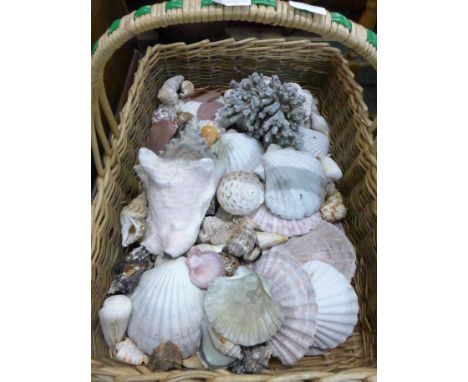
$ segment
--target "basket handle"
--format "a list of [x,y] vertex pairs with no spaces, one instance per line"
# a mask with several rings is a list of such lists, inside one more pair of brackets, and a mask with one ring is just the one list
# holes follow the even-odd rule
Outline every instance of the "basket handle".
[[[105,91],[103,76],[105,65],[116,50],[134,36],[149,30],[179,24],[202,23],[217,21],[239,20],[298,29],[317,34],[326,39],[342,43],[364,57],[375,69],[377,64],[377,38],[376,34],[360,25],[349,20],[341,14],[327,11],[325,15],[313,14],[291,7],[286,1],[278,0],[252,0],[252,6],[245,6],[227,7],[216,5],[210,0],[171,0],[167,2],[144,6],[120,19],[115,20],[110,27],[94,44],[92,50],[92,67],[91,71],[92,87],[92,152],[98,176],[104,176],[106,167],[111,165],[116,158],[111,149],[111,143],[104,130],[102,115],[103,114],[113,136],[118,139],[120,133]],[[105,154],[105,162],[100,155],[99,142]]]

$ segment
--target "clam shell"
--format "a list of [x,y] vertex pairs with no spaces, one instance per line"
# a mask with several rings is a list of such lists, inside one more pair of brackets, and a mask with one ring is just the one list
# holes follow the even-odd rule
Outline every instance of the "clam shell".
[[131,297],[133,305],[132,313],[127,332],[129,337],[146,353],[150,355],[161,342],[170,341],[179,347],[184,358],[192,355],[197,349],[201,336],[200,326],[203,318],[203,300],[204,292],[191,283],[185,258],[181,257],[167,262],[144,273],[138,286]]
[[305,235],[291,238],[285,243],[274,247],[269,251],[282,254],[287,254],[303,264],[309,261],[318,260],[326,263],[332,266],[342,273],[349,282],[352,278],[356,268],[355,262],[356,258],[354,247],[344,233],[334,225],[323,220],[318,227]]
[[233,224],[227,244],[227,249],[229,254],[238,258],[243,258],[247,256],[251,253],[254,248],[257,239],[255,230],[252,228],[255,226],[254,222],[247,217],[246,217],[237,221]]
[[115,347],[115,358],[120,361],[128,364],[135,365],[148,364],[149,360],[148,356],[141,351],[128,337],[126,340],[118,343]]
[[311,351],[313,352],[314,348],[322,350],[333,349],[342,343],[352,334],[358,319],[359,306],[357,296],[353,288],[345,277],[337,270],[331,266],[320,261],[313,261],[303,264],[303,268],[308,274],[314,287],[316,294],[316,303],[318,308],[317,319],[317,329]]
[[234,171],[223,177],[217,189],[217,199],[222,208],[227,212],[233,215],[246,215],[256,210],[264,201],[264,187],[255,174],[243,171]]
[[272,232],[291,237],[305,234],[319,225],[322,220],[322,215],[318,212],[308,217],[301,219],[283,219],[271,213],[265,205],[261,205],[257,210],[248,215],[250,218],[255,221],[257,228],[267,232]]
[[330,153],[330,144],[327,135],[317,131],[302,127],[299,127],[298,132],[298,142],[297,147],[300,151],[304,151],[310,153],[313,157],[317,157],[326,156]]
[[325,175],[327,178],[328,182],[333,182],[337,181],[342,178],[343,175],[341,170],[337,163],[330,157],[328,156],[323,156],[319,158],[319,159],[322,165]]
[[269,283],[263,278],[244,267],[239,267],[235,275],[229,278],[223,277],[216,279],[208,288],[205,299],[204,307],[209,322],[219,334],[236,344],[246,346],[252,346],[266,341],[277,332],[281,325],[283,314],[275,300],[271,297]]
[[209,324],[204,323],[202,326],[202,333],[201,354],[202,361],[210,368],[215,368],[224,367],[229,365],[237,359],[227,355],[218,350],[213,340],[214,339],[219,343],[215,336],[211,333]]
[[146,225],[145,221],[147,213],[146,193],[142,192],[126,206],[121,210],[120,218],[122,242],[122,246],[125,247],[141,239],[144,233]]
[[272,296],[279,304],[284,314],[284,319],[278,332],[268,340],[267,345],[271,348],[273,355],[279,358],[283,364],[292,364],[302,357],[313,343],[316,326],[316,319],[317,307],[315,301],[315,292],[307,274],[296,261],[285,255],[270,253],[261,257],[255,264],[255,271],[270,281]]
[[311,128],[316,131],[320,132],[328,137],[329,135],[329,127],[327,122],[324,117],[317,113],[312,112],[311,117]]
[[282,243],[288,240],[288,237],[286,236],[275,233],[267,232],[256,232],[257,245],[258,245],[260,249],[264,249],[269,248]]
[[228,240],[232,227],[232,223],[225,222],[218,218],[209,216],[204,218],[201,229],[199,233],[199,240],[203,243],[210,243],[216,245],[226,244]]
[[211,282],[224,274],[225,266],[224,260],[218,253],[210,251],[203,252],[196,247],[192,247],[187,256],[187,264],[189,268],[190,278],[193,284],[202,289],[206,289]]
[[103,305],[98,314],[101,328],[106,343],[111,350],[114,345],[121,341],[127,328],[132,309],[132,302],[127,296],[121,295],[109,296],[104,302]]
[[213,147],[213,150],[217,153],[218,158],[226,162],[226,174],[235,171],[243,171],[252,172],[258,165],[264,152],[263,148],[257,140],[245,134],[236,132],[235,130],[229,130],[223,135],[222,135]]
[[327,182],[319,161],[306,152],[301,152],[290,148],[280,149],[271,144],[268,150],[262,158],[262,167],[258,168],[258,172],[264,172],[265,180],[265,203],[272,213],[286,219],[302,219],[311,215],[318,211],[325,196]]

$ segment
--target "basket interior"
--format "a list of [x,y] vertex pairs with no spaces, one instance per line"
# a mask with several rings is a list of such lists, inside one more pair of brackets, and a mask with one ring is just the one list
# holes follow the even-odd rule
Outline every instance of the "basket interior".
[[[232,79],[239,80],[255,71],[266,74],[277,74],[283,82],[296,82],[313,93],[319,100],[319,108],[329,123],[333,157],[341,167],[344,175],[338,185],[349,211],[343,225],[356,248],[357,256],[357,269],[353,284],[360,300],[360,318],[353,335],[341,346],[319,356],[306,357],[299,361],[295,368],[313,367],[319,370],[336,370],[349,367],[374,366],[376,362],[376,245],[375,158],[372,150],[373,138],[369,132],[370,122],[367,117],[367,110],[362,98],[362,93],[339,50],[324,43],[312,43],[308,40],[287,42],[281,39],[267,40],[250,39],[239,41],[231,39],[212,43],[205,41],[190,45],[183,44],[159,45],[149,49],[140,63],[127,103],[122,111],[119,138],[113,140],[114,155],[106,160],[110,162],[105,176],[98,180],[98,191],[93,201],[92,260],[92,357],[107,357],[108,351],[100,331],[97,315],[113,276],[113,269],[118,259],[125,255],[121,244],[119,217],[121,208],[139,193],[140,183],[132,168],[136,161],[137,149],[142,146],[151,122],[151,114],[158,105],[157,91],[166,79],[180,73],[194,83],[196,87],[207,87],[219,90],[227,89]],[[285,367],[272,360],[269,367],[281,369]]]

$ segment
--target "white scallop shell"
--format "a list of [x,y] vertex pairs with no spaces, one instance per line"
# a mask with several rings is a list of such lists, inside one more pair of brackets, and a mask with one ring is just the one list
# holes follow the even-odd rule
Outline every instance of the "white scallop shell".
[[245,134],[236,132],[235,130],[228,130],[225,134],[220,137],[217,142],[213,145],[213,149],[218,156],[218,158],[226,162],[226,175],[233,171],[243,171],[252,172],[257,166],[259,164],[264,151],[260,143],[255,139]]
[[303,264],[309,261],[318,260],[326,263],[334,267],[346,277],[349,281],[353,278],[356,267],[355,263],[356,259],[355,251],[352,244],[343,232],[333,224],[323,221],[316,228],[305,235],[291,238],[285,243],[274,247],[269,251],[283,254],[287,254]]
[[173,257],[177,257],[187,252],[196,241],[201,223],[214,195],[219,178],[214,160],[209,158],[204,158],[196,160],[191,160],[179,158],[175,159],[168,159],[157,156],[154,152],[145,148],[141,148],[138,155],[140,164],[134,167],[146,187],[148,198],[148,213],[146,221],[146,229],[143,241],[141,243],[149,252],[160,255],[166,253]]
[[252,346],[266,341],[277,332],[281,325],[283,314],[277,302],[271,296],[269,282],[247,268],[240,266],[233,277],[220,277],[208,286],[204,304],[206,315],[209,322],[219,334],[236,344],[246,346]]
[[307,274],[296,261],[285,255],[271,253],[263,256],[255,263],[255,271],[270,281],[272,295],[278,302],[285,316],[282,324],[278,332],[266,343],[272,350],[273,355],[280,358],[283,364],[291,364],[302,358],[314,341],[314,336],[316,328],[316,321],[315,316],[317,311],[314,289]]
[[120,218],[122,242],[122,246],[125,247],[141,239],[144,233],[146,224],[145,221],[147,213],[146,193],[142,192],[126,206],[121,210]]
[[223,209],[227,212],[234,215],[246,215],[257,209],[264,202],[264,189],[263,185],[259,180],[257,176],[253,173],[242,171],[235,171],[224,176],[218,186],[217,193],[217,199]]
[[337,163],[330,157],[328,156],[321,156],[319,159],[322,165],[322,167],[329,183],[337,181],[342,178],[343,175],[341,170]]
[[320,212],[315,213],[308,217],[301,219],[283,219],[271,213],[265,205],[261,205],[257,210],[248,215],[250,218],[255,221],[257,229],[268,232],[273,232],[290,237],[304,234],[315,228],[321,223],[322,219]]
[[327,135],[317,131],[302,127],[299,127],[298,132],[298,146],[297,148],[301,151],[305,151],[309,153],[314,157],[327,156],[330,152],[330,144]]
[[353,288],[346,278],[337,270],[331,266],[320,261],[312,261],[306,263],[302,266],[309,275],[316,294],[316,303],[318,308],[317,319],[317,329],[311,351],[314,352],[314,349],[325,350],[334,348],[342,343],[352,334],[358,319],[359,306],[357,296]]
[[329,135],[329,127],[327,122],[324,117],[320,115],[317,110],[317,112],[312,112],[311,117],[311,128],[316,131],[320,132],[328,137]]
[[108,297],[104,302],[103,305],[98,314],[101,328],[106,343],[111,350],[115,344],[121,341],[127,328],[132,309],[132,302],[126,295],[116,295]]
[[158,267],[145,272],[142,276],[141,280],[131,297],[133,304],[132,314],[127,332],[129,336],[143,352],[150,354],[161,342],[171,341],[179,347],[184,358],[193,354],[199,345],[201,334],[200,326],[203,318],[203,300],[204,292],[192,284],[185,258],[181,257],[167,262]]
[[147,364],[149,361],[149,357],[140,350],[128,337],[126,340],[118,343],[115,348],[116,352],[115,354],[115,358],[120,361],[128,364],[135,365]]
[[264,172],[265,182],[265,203],[272,213],[286,219],[302,219],[311,215],[318,211],[325,196],[327,182],[321,165],[319,161],[306,152],[301,152],[290,148],[280,149],[271,144],[262,159],[262,165],[256,169],[260,174]]

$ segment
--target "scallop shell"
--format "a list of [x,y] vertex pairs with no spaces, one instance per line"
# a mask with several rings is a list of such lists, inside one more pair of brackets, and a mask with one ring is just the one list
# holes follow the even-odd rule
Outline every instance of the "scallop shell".
[[236,171],[230,173],[222,178],[217,190],[217,199],[222,208],[227,212],[234,215],[246,215],[256,210],[264,201],[264,187],[255,174],[243,171]]
[[210,251],[206,252],[203,252],[196,247],[192,247],[187,256],[187,264],[189,268],[190,278],[193,284],[202,289],[206,289],[211,282],[224,274],[225,266],[224,260],[218,253]]
[[269,248],[282,243],[288,240],[288,237],[286,236],[275,233],[267,232],[256,232],[257,245],[258,245],[260,249],[264,249]]
[[232,227],[229,238],[227,244],[228,253],[238,258],[242,258],[247,256],[251,253],[254,248],[257,239],[255,230],[252,228],[256,225],[252,220],[246,217],[237,221],[236,221]]
[[171,341],[178,346],[182,353],[184,358],[192,355],[196,350],[199,344],[201,336],[200,326],[203,318],[203,300],[204,292],[192,284],[185,258],[181,257],[167,262],[155,268],[144,273],[138,286],[131,297],[133,305],[132,313],[127,332],[129,337],[147,354],[151,354],[156,347],[162,342]]
[[149,360],[148,356],[141,351],[128,337],[126,340],[118,343],[115,348],[116,352],[115,354],[115,358],[120,361],[128,364],[135,365],[148,364]]
[[271,213],[265,205],[261,205],[258,209],[249,215],[250,218],[255,221],[257,228],[267,232],[272,232],[291,237],[305,234],[316,227],[321,223],[322,219],[320,212],[318,212],[308,217],[301,219],[283,219]]
[[311,215],[318,211],[325,195],[327,182],[319,161],[307,153],[294,150],[290,148],[280,149],[275,145],[270,145],[268,150],[262,158],[262,165],[256,169],[256,173],[264,174],[265,180],[265,203],[272,213],[286,219],[302,219]]
[[236,344],[246,346],[252,346],[266,341],[277,332],[281,325],[283,314],[277,303],[271,296],[269,283],[265,279],[244,267],[239,267],[234,276],[230,278],[222,277],[215,280],[208,288],[204,305],[206,314],[210,324],[224,337]]
[[314,157],[327,156],[330,152],[330,144],[327,135],[317,131],[302,127],[299,127],[298,132],[298,141],[297,148],[301,151],[305,151],[309,153]]
[[291,238],[285,243],[274,247],[269,251],[272,253],[288,254],[302,264],[311,261],[316,260],[324,262],[334,267],[343,274],[349,282],[354,274],[356,267],[355,263],[356,257],[354,247],[344,233],[334,225],[323,220],[320,225],[306,235]]
[[111,350],[114,345],[121,341],[127,328],[132,309],[132,302],[127,296],[121,295],[109,296],[104,302],[103,305],[98,314],[101,328],[106,343]]
[[358,319],[359,306],[357,296],[353,288],[345,277],[337,270],[331,266],[320,261],[313,261],[303,264],[303,268],[308,274],[314,287],[316,294],[316,303],[318,308],[317,319],[317,329],[311,351],[314,352],[314,349],[325,350],[334,348],[342,343],[352,334]]
[[226,161],[226,174],[235,171],[243,171],[252,172],[257,166],[259,164],[264,151],[260,143],[255,139],[245,134],[236,132],[235,130],[229,130],[223,135],[222,135],[213,147],[213,149],[217,154],[219,159]]
[[199,238],[202,243],[210,243],[215,245],[226,244],[228,240],[232,227],[232,223],[227,223],[216,217],[209,216],[204,218],[201,229],[199,234]]
[[323,156],[319,158],[319,159],[322,165],[325,175],[327,178],[328,182],[333,182],[337,181],[342,178],[343,175],[341,170],[337,163],[330,157],[328,156]]
[[316,131],[320,132],[328,137],[329,135],[329,127],[327,122],[324,117],[317,113],[312,112],[311,117],[311,128]]
[[120,218],[122,242],[122,246],[126,247],[142,238],[146,227],[145,221],[147,213],[146,193],[142,192],[126,206],[121,210]]
[[204,158],[196,160],[176,159],[166,159],[158,156],[148,149],[141,148],[138,155],[140,164],[134,167],[147,190],[148,200],[148,213],[144,238],[141,244],[151,253],[160,255],[166,253],[173,257],[177,257],[188,251],[196,241],[202,221],[214,195],[219,177],[215,169],[215,162],[209,158]]
[[302,357],[313,343],[316,326],[316,318],[317,306],[315,302],[315,291],[306,272],[300,266],[297,262],[288,256],[275,253],[270,253],[261,257],[255,264],[255,271],[271,282],[271,295],[279,304],[285,316],[279,331],[268,340],[267,345],[271,348],[273,355],[279,358],[283,364],[292,364]]

